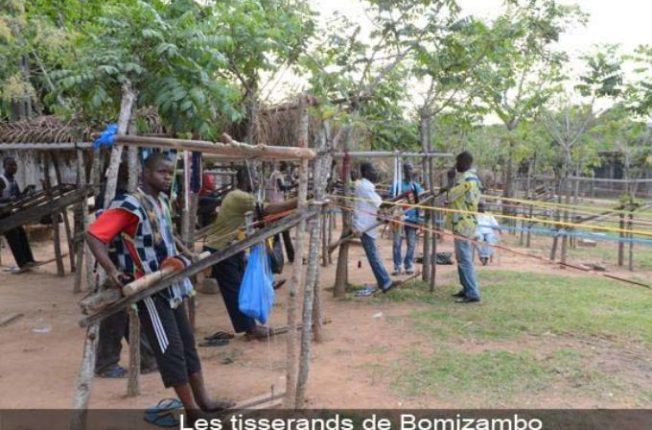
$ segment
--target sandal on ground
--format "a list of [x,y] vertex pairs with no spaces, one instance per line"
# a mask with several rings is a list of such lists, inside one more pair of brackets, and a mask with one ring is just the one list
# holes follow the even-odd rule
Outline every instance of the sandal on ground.
[[376,292],[377,288],[373,287],[366,287],[356,292],[355,295],[357,297],[366,297],[371,296]]
[[180,424],[179,420],[176,417],[172,412],[164,412],[166,413],[145,415],[144,420],[149,423],[155,425],[159,427],[172,428],[178,428]]
[[245,340],[265,340],[270,337],[274,336],[275,334],[274,330],[266,327],[260,326],[256,326],[254,330],[245,334]]
[[228,340],[234,338],[234,334],[222,331],[217,331],[211,335],[204,338],[206,341],[210,341],[215,339]]
[[111,379],[124,378],[128,376],[128,370],[118,365],[115,365],[103,371],[96,374],[98,377]]
[[166,398],[159,401],[157,405],[149,408],[145,410],[146,415],[149,414],[159,414],[162,412],[170,411],[183,408],[183,405],[181,401],[175,398]]
[[212,338],[200,343],[199,344],[200,347],[209,347],[224,346],[230,343],[228,339],[220,338]]

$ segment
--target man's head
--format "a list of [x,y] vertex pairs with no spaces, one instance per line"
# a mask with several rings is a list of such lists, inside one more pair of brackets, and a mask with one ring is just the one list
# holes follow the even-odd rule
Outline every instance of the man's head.
[[238,166],[236,169],[236,187],[241,190],[247,192],[252,192],[252,186],[248,168],[247,166]]
[[377,174],[375,169],[373,165],[369,162],[362,162],[360,165],[360,173],[362,177],[368,180],[373,183],[377,180]]
[[458,172],[462,173],[468,171],[472,167],[473,161],[473,157],[468,151],[464,151],[456,156],[456,163],[455,167]]
[[170,160],[166,154],[160,153],[154,153],[145,160],[142,178],[143,178],[143,184],[155,192],[169,192],[174,174],[174,163]]
[[486,211],[486,206],[484,202],[479,202],[478,205],[478,212],[483,213]]
[[12,157],[5,157],[3,161],[3,166],[5,174],[9,176],[13,176],[17,171],[17,165],[16,160]]
[[405,181],[409,181],[413,180],[414,176],[414,167],[412,163],[410,162],[405,162],[403,165],[403,174]]
[[279,167],[280,172],[286,173],[288,170],[288,163],[284,161],[281,161]]

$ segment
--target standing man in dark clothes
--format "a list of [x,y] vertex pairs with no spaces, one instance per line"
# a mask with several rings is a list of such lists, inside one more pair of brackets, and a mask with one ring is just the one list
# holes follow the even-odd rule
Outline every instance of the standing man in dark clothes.
[[[20,226],[3,233],[9,245],[19,270],[14,273],[20,273],[36,265],[24,227]],[[22,194],[15,179],[15,175],[17,171],[17,164],[15,159],[11,157],[6,157],[3,161],[4,174],[0,176],[0,207],[8,205],[20,198]]]
[[[105,270],[111,283],[117,288],[121,288],[133,279],[158,270],[170,260],[175,259],[185,263],[185,259],[179,255],[174,240],[168,200],[164,193],[169,192],[174,171],[174,164],[162,154],[156,152],[145,161],[142,178],[142,187],[132,194],[116,197],[106,211],[91,225],[87,234],[87,241],[98,262]],[[139,318],[155,354],[159,370],[165,387],[173,387],[191,421],[197,416],[197,409],[204,411],[217,411],[232,406],[231,402],[212,401],[206,389],[191,327],[182,302],[193,290],[188,278],[137,303]],[[109,244],[114,246],[110,251]]]
[[[236,173],[237,188],[227,194],[222,203],[216,220],[212,225],[206,240],[206,249],[212,252],[218,251],[243,238],[245,223],[245,213],[256,210],[256,199],[254,195],[247,167],[240,167]],[[221,293],[235,332],[240,333],[245,332],[249,338],[260,339],[266,338],[270,333],[266,328],[257,324],[254,319],[247,316],[239,310],[239,292],[246,266],[244,251],[215,264],[212,268],[212,277],[217,280]],[[269,203],[263,209],[263,215],[269,215],[284,212],[296,208],[298,199],[292,199],[278,203]]]

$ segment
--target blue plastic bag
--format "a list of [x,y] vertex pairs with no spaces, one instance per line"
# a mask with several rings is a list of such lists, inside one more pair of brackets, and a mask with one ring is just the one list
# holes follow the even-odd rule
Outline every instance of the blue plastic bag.
[[248,316],[257,320],[262,324],[266,323],[275,298],[275,293],[273,287],[273,279],[265,246],[264,244],[259,244],[254,246],[250,254],[242,281],[239,294],[239,308],[241,312]]

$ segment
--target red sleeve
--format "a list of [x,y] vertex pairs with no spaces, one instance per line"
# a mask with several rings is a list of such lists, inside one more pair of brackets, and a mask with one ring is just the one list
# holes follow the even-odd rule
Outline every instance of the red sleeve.
[[123,231],[131,236],[135,235],[139,220],[137,216],[125,210],[119,209],[108,209],[102,213],[98,219],[90,226],[88,232],[101,241],[106,244],[110,243],[113,238]]

